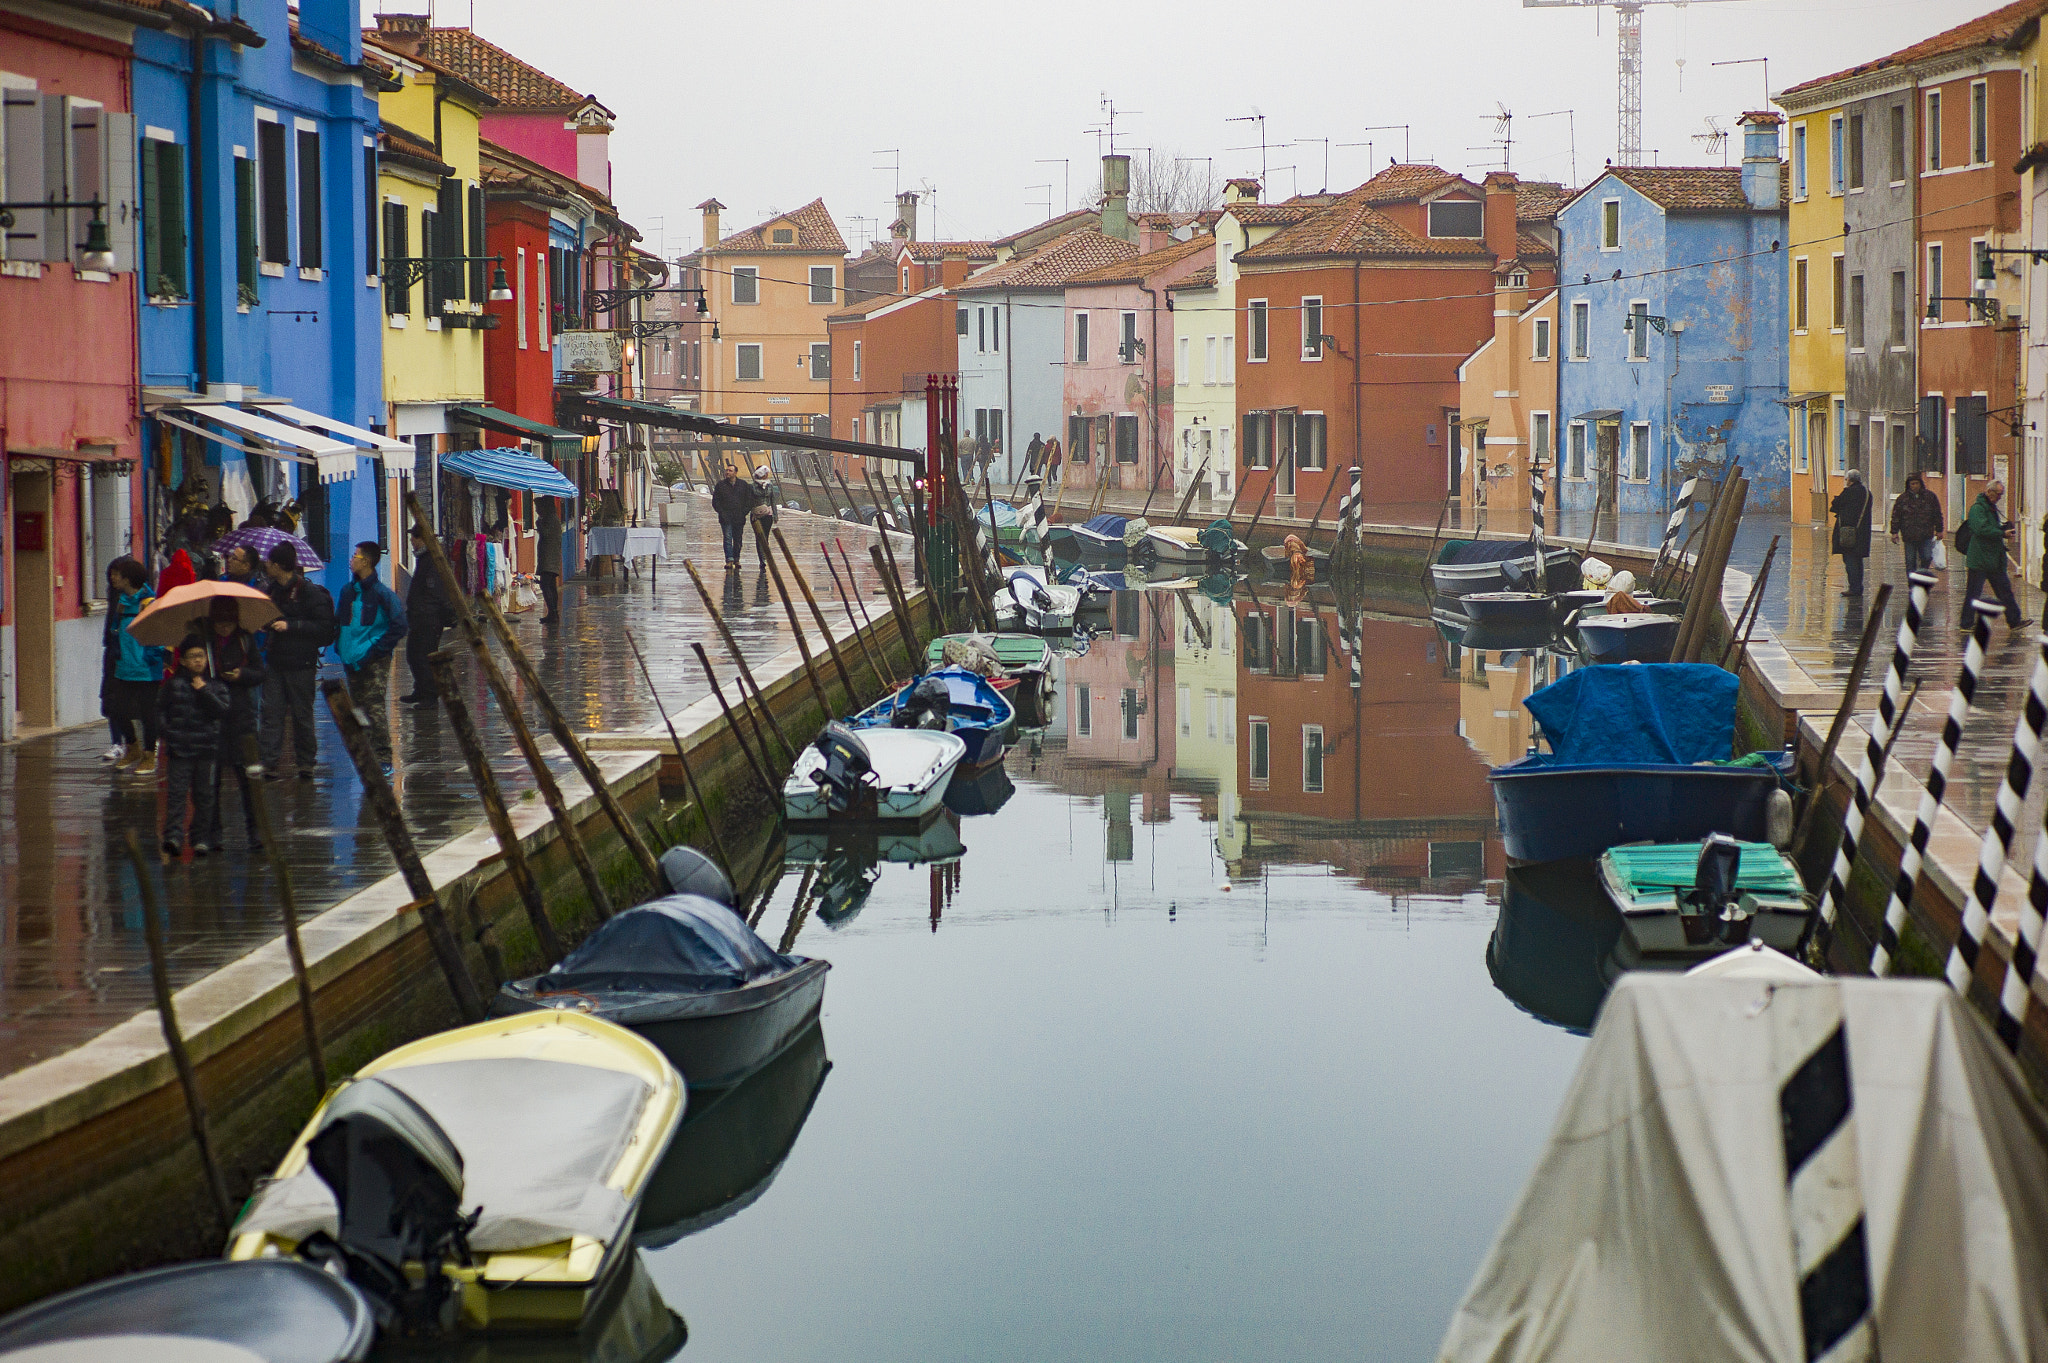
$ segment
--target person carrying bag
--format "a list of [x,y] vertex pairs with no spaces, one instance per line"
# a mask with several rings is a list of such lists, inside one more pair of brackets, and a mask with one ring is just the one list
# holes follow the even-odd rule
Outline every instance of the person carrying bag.
[[1845,475],[1846,483],[1842,491],[1831,502],[1830,509],[1835,518],[1831,544],[1832,552],[1842,558],[1847,576],[1847,586],[1841,595],[1860,598],[1863,591],[1863,568],[1870,549],[1873,496],[1865,486],[1861,470],[1851,469]]

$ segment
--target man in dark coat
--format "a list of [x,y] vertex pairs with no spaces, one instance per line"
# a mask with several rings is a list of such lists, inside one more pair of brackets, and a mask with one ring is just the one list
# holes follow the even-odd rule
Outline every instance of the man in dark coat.
[[734,464],[727,462],[711,494],[711,504],[721,526],[726,567],[730,570],[739,568],[747,518],[757,500],[751,487],[739,479]]
[[1979,600],[1987,585],[2004,610],[2009,631],[2016,632],[2034,623],[2023,616],[2006,570],[2007,540],[2016,528],[2002,519],[1999,508],[2005,491],[2003,483],[1993,479],[1975,501],[1967,515],[1969,534],[1966,555],[1968,572],[1963,606],[1959,613],[1960,629],[1971,630],[1974,617],[1969,605]]
[[250,634],[240,628],[238,607],[232,599],[216,598],[210,610],[207,673],[211,686],[223,687],[229,698],[229,711],[222,721],[220,742],[213,776],[210,818],[195,829],[195,854],[201,845],[218,852],[225,846],[220,791],[224,776],[232,774],[241,793],[248,847],[254,853],[264,849],[254,809],[254,795],[244,753],[244,739],[258,732],[260,693],[267,674],[259,647]]
[[1905,490],[1894,503],[1890,518],[1890,537],[1894,543],[1903,543],[1905,547],[1905,566],[1908,573],[1932,568],[1935,547],[1942,533],[1944,517],[1940,501],[1925,485],[1920,474],[1907,475]]
[[1831,548],[1844,562],[1848,585],[1841,595],[1861,597],[1863,589],[1863,568],[1870,549],[1873,508],[1873,498],[1863,481],[1861,470],[1849,469],[1845,476],[1846,482],[1842,492],[1832,500],[1830,509],[1835,518]]
[[404,605],[409,627],[406,637],[406,658],[413,684],[411,692],[400,697],[401,704],[431,708],[438,700],[438,691],[428,658],[440,648],[444,632],[456,622],[455,608],[449,603],[441,577],[429,557],[426,538],[416,526],[410,534],[414,552],[414,565]]
[[559,585],[563,566],[562,527],[555,498],[542,496],[539,500],[536,516],[536,569],[546,610],[540,621],[542,625],[555,624],[559,617]]
[[170,859],[182,855],[189,810],[194,854],[202,858],[209,851],[204,839],[215,813],[215,764],[218,759],[222,725],[231,710],[227,687],[207,677],[209,654],[205,640],[189,637],[178,647],[178,673],[161,683],[157,708],[159,732],[165,753],[167,808],[161,851]]
[[286,724],[292,729],[299,779],[311,781],[317,756],[317,733],[313,720],[313,696],[322,650],[336,638],[334,603],[327,589],[303,575],[295,546],[285,541],[274,546],[268,556],[269,592],[283,617],[270,624],[265,656],[268,672],[263,691],[260,747],[267,780],[280,780]]

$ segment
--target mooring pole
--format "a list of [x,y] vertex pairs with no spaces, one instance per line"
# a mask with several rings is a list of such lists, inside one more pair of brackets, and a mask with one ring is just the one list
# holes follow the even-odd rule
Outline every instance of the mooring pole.
[[[252,776],[247,787],[250,808],[272,869],[278,881],[281,914],[287,951],[295,982],[302,1027],[313,1074],[316,1094],[325,1092],[328,1082],[327,1069],[317,1027],[313,996],[301,941],[295,895],[288,864],[277,841],[264,783]],[[244,734],[242,745],[244,766],[253,772],[261,766],[255,734]]]
[[783,749],[794,759],[798,749],[789,742],[753,675],[744,655],[723,616],[712,599],[692,561],[685,558],[684,565],[697,589],[710,617],[734,660],[740,676],[746,688],[751,690],[754,700]]
[[[762,759],[756,755],[726,698],[701,643],[693,641],[692,645],[727,724],[749,765],[753,769],[765,792],[772,796],[775,788]],[[758,717],[749,715],[763,755],[768,752],[766,737],[759,724]],[[742,708],[746,706],[746,697],[742,691]]]
[[655,685],[643,654],[630,628],[624,632],[643,677],[662,717],[691,796],[703,818],[713,853],[730,882],[736,883],[734,866],[696,777],[693,766]]
[[858,697],[836,640],[831,633],[811,587],[791,551],[781,530],[777,528],[771,532],[807,605],[825,643],[827,651],[845,690],[850,714],[860,708]]

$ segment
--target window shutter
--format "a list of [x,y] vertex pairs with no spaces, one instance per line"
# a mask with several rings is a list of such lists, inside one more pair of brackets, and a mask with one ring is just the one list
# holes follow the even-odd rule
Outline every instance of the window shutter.
[[[4,145],[4,162],[0,162],[0,191],[7,202],[34,202],[45,198],[44,170],[43,97],[34,91],[8,87],[0,91],[0,145]],[[42,261],[45,211],[40,209],[14,209],[14,225],[6,230],[4,258],[19,261]]]
[[1959,471],[1979,478],[1988,472],[1988,449],[1986,433],[1987,398],[1980,396],[1955,398],[1955,439]]
[[[40,191],[28,197],[63,202],[68,198],[69,144],[68,99],[60,95],[45,95],[40,97],[43,183]],[[42,210],[42,259],[49,262],[67,261],[72,253],[68,216],[64,210]]]
[[102,196],[107,204],[105,219],[116,259],[116,272],[126,273],[136,269],[138,205],[137,194],[135,122],[132,113],[106,112],[102,114],[102,162],[105,172]]
[[[484,195],[481,186],[472,185],[467,188],[467,254],[476,257],[483,257],[487,251]],[[488,299],[488,289],[486,271],[488,262],[478,258],[470,263],[468,273],[469,300],[481,304]]]
[[387,274],[385,289],[387,312],[392,315],[409,315],[411,310],[411,288],[406,279],[405,267],[397,262],[409,254],[407,238],[408,229],[407,208],[403,203],[386,203],[382,206],[385,229],[384,251]]
[[[429,265],[422,279],[424,314],[429,319],[440,316],[444,295],[443,287],[445,267],[438,265]],[[422,209],[420,214],[421,226],[421,255],[430,257],[440,254],[437,248],[440,236],[440,216],[432,209]]]
[[145,298],[158,295],[156,280],[161,273],[161,215],[155,153],[161,144],[154,140],[145,138],[140,141],[138,149],[138,177],[140,181],[143,290]]
[[[432,253],[444,259],[464,255],[463,198],[461,182],[453,177],[444,177],[437,188],[436,241]],[[460,264],[437,266],[439,296],[444,300],[460,300],[466,298],[465,281],[467,272]]]
[[237,281],[253,294],[257,290],[259,276],[258,259],[256,164],[249,157],[238,157],[234,163],[235,180]]
[[1917,470],[1942,472],[1945,457],[1944,398],[1929,396],[1921,399],[1919,406],[1918,429],[1916,435]]
[[185,147],[171,143],[158,143],[156,157],[160,224],[158,238],[161,251],[161,269],[152,289],[161,281],[167,281],[166,296],[181,298],[188,296],[186,212],[185,195]]
[[290,262],[290,247],[287,238],[289,226],[289,192],[286,179],[287,163],[285,130],[281,124],[269,120],[257,124],[257,146],[260,177],[259,187],[262,233],[261,258],[264,262],[282,265]]
[[380,262],[379,237],[381,229],[379,209],[377,154],[374,146],[365,146],[363,150],[364,188],[364,215],[365,276],[371,277],[378,275]]
[[306,269],[320,269],[323,264],[323,211],[319,132],[301,129],[296,132],[299,227],[299,266]]

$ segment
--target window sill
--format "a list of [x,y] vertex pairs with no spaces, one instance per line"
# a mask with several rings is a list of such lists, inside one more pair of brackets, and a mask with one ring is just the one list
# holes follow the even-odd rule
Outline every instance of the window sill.
[[245,304],[237,304],[237,310],[238,314],[247,315],[252,311],[251,305]]
[[16,261],[0,261],[0,277],[32,279],[41,279],[43,274],[40,262]]
[[80,269],[74,269],[74,277],[78,282],[111,283],[113,279],[112,273],[103,271]]
[[425,320],[425,329],[431,332],[438,332],[442,330],[442,318],[431,316]]
[[364,281],[365,287],[374,289],[380,287],[382,282],[379,276],[372,274],[364,276]]
[[406,329],[409,318],[403,314],[389,314],[388,319],[388,326],[392,329]]
[[321,268],[313,268],[301,267],[298,272],[299,277],[302,281],[318,283],[325,281],[325,270]]
[[264,276],[275,278],[283,278],[285,274],[285,268],[284,264],[264,261],[259,263],[259,273]]
[[189,300],[167,295],[151,296],[147,301],[148,305],[152,307],[170,309],[189,305]]
[[1533,363],[1547,363],[1551,362],[1551,357],[1547,355],[1532,355],[1529,360]]

